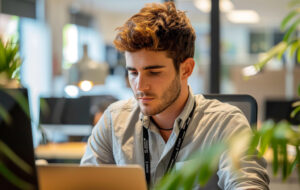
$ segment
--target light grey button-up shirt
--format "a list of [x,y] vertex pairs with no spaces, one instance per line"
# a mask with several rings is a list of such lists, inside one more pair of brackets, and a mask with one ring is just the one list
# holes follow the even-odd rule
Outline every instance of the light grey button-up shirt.
[[[188,128],[178,156],[175,165],[175,169],[180,167],[192,153],[202,147],[210,145],[217,141],[227,139],[237,132],[244,130],[251,130],[247,120],[238,108],[215,100],[206,99],[201,95],[194,95],[190,92],[189,97],[183,111],[176,119],[174,123],[174,128],[167,142],[164,141],[155,125],[148,116],[143,116],[135,99],[131,99],[124,101],[120,101],[109,106],[96,126],[95,126],[89,139],[86,151],[81,161],[82,165],[116,164],[118,165],[137,164],[144,167],[143,138],[143,126],[148,129],[151,166],[151,185],[155,184],[165,173],[177,138],[180,130],[196,102],[196,108]],[[243,168],[241,169],[242,175],[238,176],[232,173],[229,160],[224,152],[219,162],[219,168],[217,173],[204,189],[242,189],[268,189],[269,180],[266,169],[266,163],[264,159],[250,158],[241,158]]]

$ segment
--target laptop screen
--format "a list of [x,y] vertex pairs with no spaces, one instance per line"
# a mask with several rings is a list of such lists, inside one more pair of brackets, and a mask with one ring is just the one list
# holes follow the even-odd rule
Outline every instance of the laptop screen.
[[[25,114],[24,109],[29,111],[29,107],[27,102],[27,91],[24,89],[12,89],[6,90],[0,89],[0,109],[4,110],[9,115],[8,117],[4,116],[2,111],[0,115],[0,189],[21,189],[17,187],[19,186],[24,188],[28,186],[28,189],[38,189],[37,182],[35,163],[34,158],[34,153],[32,137],[31,126],[31,122],[29,117],[30,113]],[[24,103],[22,108],[17,100],[22,100],[20,101]],[[10,122],[6,121],[9,116]],[[11,98],[16,97],[18,98]]]

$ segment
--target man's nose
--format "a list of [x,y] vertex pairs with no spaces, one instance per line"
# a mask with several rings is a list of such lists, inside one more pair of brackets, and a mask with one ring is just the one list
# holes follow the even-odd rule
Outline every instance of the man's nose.
[[136,83],[137,87],[137,90],[141,91],[148,90],[149,90],[150,86],[146,78],[145,76],[144,78],[144,76],[140,74],[138,78],[137,79],[137,85]]

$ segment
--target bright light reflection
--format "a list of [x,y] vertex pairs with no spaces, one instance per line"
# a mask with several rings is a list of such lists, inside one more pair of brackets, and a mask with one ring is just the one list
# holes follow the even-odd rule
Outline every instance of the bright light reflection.
[[80,89],[84,91],[88,91],[92,89],[93,85],[93,82],[86,80],[82,81],[79,83],[79,85]]
[[77,25],[68,24],[70,25],[65,26],[63,32],[64,37],[64,41],[65,45],[63,51],[65,61],[72,63],[74,63],[78,61],[78,30],[76,26]]
[[65,87],[64,90],[67,95],[71,97],[77,97],[79,93],[79,90],[77,86],[73,85],[69,85]]
[[257,74],[258,72],[258,70],[252,65],[244,68],[243,67],[242,74],[243,72],[243,76],[252,76]]
[[258,23],[260,19],[260,18],[257,12],[252,10],[236,10],[229,12],[227,15],[228,20],[234,23]]
[[[211,0],[194,0],[194,4],[196,7],[197,8],[203,12],[207,13],[211,11]],[[232,2],[229,0],[221,0],[220,3],[220,11],[223,12],[228,12],[232,10],[233,10],[234,6]]]

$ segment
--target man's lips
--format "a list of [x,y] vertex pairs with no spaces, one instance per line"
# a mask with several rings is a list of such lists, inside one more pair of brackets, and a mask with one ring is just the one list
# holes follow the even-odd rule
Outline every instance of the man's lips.
[[149,97],[141,97],[137,99],[144,103],[146,103],[151,101],[155,98]]

